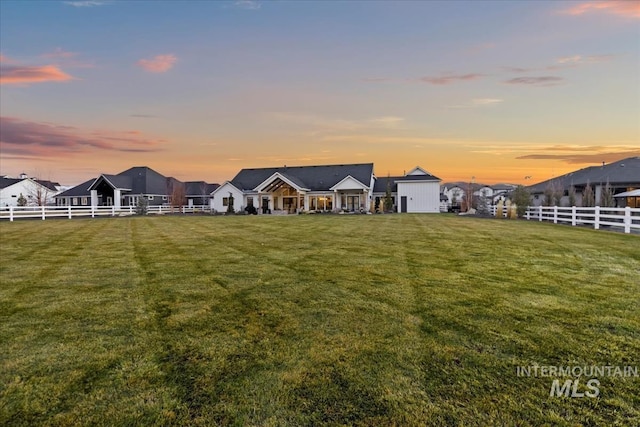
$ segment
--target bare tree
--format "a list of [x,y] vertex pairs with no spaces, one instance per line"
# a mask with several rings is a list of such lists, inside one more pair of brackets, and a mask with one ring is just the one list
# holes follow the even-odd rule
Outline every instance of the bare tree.
[[208,187],[207,183],[203,181],[200,185],[201,199],[201,204],[204,206],[208,207],[209,205],[209,196]]
[[186,202],[186,191],[184,183],[181,182],[175,179],[171,179],[169,183],[169,187],[168,191],[170,200],[169,201],[172,209],[182,207]]
[[34,179],[28,178],[31,184],[27,193],[28,204],[35,206],[44,206],[48,205],[52,197],[56,192]]

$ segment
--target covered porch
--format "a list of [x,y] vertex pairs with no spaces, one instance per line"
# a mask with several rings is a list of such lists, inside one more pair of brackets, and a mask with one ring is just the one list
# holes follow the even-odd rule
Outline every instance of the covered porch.
[[121,208],[124,199],[124,195],[131,192],[130,185],[122,185],[122,183],[116,183],[117,179],[123,177],[101,175],[88,187],[91,197],[91,206],[113,206],[117,209]]

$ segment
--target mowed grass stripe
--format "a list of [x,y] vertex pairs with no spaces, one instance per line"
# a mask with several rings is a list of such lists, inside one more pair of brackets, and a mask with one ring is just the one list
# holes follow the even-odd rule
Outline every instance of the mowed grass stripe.
[[[533,364],[634,365],[640,352],[638,309],[640,250],[637,237],[530,222],[486,220],[439,215],[396,215],[362,216],[306,215],[283,217],[135,217],[114,219],[0,223],[3,274],[1,323],[0,424],[113,425],[143,424],[160,425],[456,425],[625,424],[638,418],[638,381],[616,378],[602,379],[600,399],[550,399],[548,378],[518,378],[514,367]],[[55,261],[56,267],[41,267],[42,260]]]

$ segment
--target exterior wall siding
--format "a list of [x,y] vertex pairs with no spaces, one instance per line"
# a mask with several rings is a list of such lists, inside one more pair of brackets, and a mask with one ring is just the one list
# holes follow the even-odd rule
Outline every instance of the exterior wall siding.
[[236,212],[241,211],[244,207],[243,203],[245,202],[244,198],[244,194],[238,190],[233,186],[227,183],[218,188],[213,196],[212,203],[213,209],[217,212],[226,212],[228,208],[223,203],[223,199],[229,197],[229,193],[233,194],[234,202],[234,208]]
[[436,213],[440,212],[440,187],[439,182],[398,182],[398,194],[396,203],[400,210],[401,203],[401,199],[404,195],[407,199],[407,213]]

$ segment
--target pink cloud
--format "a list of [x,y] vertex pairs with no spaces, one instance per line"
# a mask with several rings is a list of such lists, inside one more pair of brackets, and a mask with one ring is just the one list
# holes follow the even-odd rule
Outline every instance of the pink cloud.
[[436,85],[446,85],[462,81],[469,81],[478,79],[484,76],[483,74],[475,73],[468,73],[470,74],[455,75],[429,76],[419,78],[419,81],[428,83]]
[[568,9],[562,11],[562,13],[573,15],[582,15],[591,12],[602,12],[635,18],[640,18],[640,2],[632,0],[610,0],[606,1],[597,1],[580,3]]
[[34,122],[18,118],[6,117],[0,117],[0,142],[3,147],[3,154],[29,156],[37,158],[50,157],[64,157],[74,154],[84,154],[97,151],[126,152],[150,152],[159,151],[159,141],[151,140],[143,137],[139,131],[126,131],[122,132],[104,131],[87,132],[72,126],[67,126],[44,122]]
[[[27,84],[47,82],[63,82],[75,79],[63,71],[57,66],[53,65],[35,66],[9,65],[0,65],[0,84]],[[3,56],[3,62],[5,62]]]
[[175,63],[177,59],[174,55],[170,54],[163,55],[158,55],[150,59],[142,59],[137,62],[137,65],[149,72],[162,73],[167,71],[172,68]]

